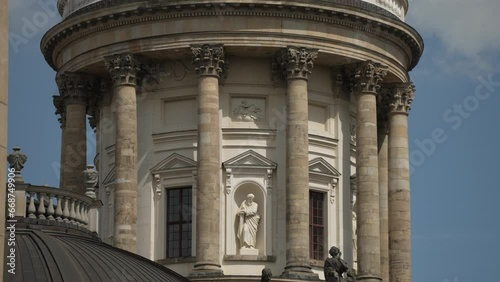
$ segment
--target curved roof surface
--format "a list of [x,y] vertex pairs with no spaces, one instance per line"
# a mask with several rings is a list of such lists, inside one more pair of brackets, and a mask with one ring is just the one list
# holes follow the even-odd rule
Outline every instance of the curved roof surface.
[[4,281],[27,281],[31,282],[46,281],[69,281],[73,282],[102,281],[149,281],[184,282],[188,280],[175,272],[145,258],[113,247],[102,242],[93,234],[46,226],[44,230],[38,226],[30,226],[26,224],[19,224],[16,228],[16,264],[15,275],[4,272]]

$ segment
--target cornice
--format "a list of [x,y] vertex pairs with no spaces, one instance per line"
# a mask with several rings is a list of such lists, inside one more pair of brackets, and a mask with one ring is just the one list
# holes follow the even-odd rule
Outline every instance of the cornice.
[[46,60],[53,69],[57,69],[54,59],[60,51],[73,42],[96,33],[119,27],[141,23],[159,21],[177,18],[217,16],[245,16],[276,17],[312,21],[335,25],[369,33],[390,41],[397,45],[411,50],[411,61],[408,71],[416,66],[423,52],[424,45],[421,37],[412,27],[396,19],[378,14],[369,12],[353,7],[331,3],[327,6],[323,5],[298,6],[294,1],[290,1],[288,5],[278,4],[226,3],[224,7],[231,7],[231,9],[222,8],[218,5],[203,3],[192,3],[187,5],[145,3],[137,0],[135,5],[129,4],[119,8],[102,10],[95,14],[83,13],[79,16],[73,16],[57,25],[47,32],[41,42],[41,48]]

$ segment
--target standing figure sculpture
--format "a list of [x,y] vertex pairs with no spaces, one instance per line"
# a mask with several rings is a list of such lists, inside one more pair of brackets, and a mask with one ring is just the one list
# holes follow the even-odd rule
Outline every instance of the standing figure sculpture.
[[[338,248],[334,246],[332,246],[329,252],[332,257],[325,260],[324,269],[324,273],[326,282],[355,282],[356,280],[354,275],[352,271],[348,266],[346,262],[341,258],[341,254],[342,254]],[[343,276],[345,272],[345,277]]]
[[238,214],[240,218],[238,232],[237,236],[239,240],[240,244],[240,248],[255,249],[256,245],[256,240],[258,228],[260,217],[257,212],[258,208],[258,204],[253,201],[254,195],[249,193],[246,200],[241,203]]

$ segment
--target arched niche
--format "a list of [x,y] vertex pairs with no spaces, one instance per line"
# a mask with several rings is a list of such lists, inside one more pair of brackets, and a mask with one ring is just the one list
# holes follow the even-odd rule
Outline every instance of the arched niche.
[[[226,174],[225,188],[226,196],[226,215],[225,220],[226,226],[225,235],[226,255],[240,255],[239,248],[239,242],[237,236],[237,227],[236,223],[238,210],[241,204],[246,198],[249,193],[253,193],[255,197],[254,201],[258,204],[260,219],[257,235],[257,247],[259,256],[271,256],[273,248],[273,216],[272,212],[273,194],[273,180],[276,168],[276,164],[262,155],[252,150],[247,151],[228,160],[223,163]],[[244,256],[237,259],[246,260],[244,259],[255,260],[254,258]]]
[[251,181],[246,181],[239,184],[235,189],[233,196],[233,200],[231,204],[234,208],[233,221],[233,226],[232,230],[234,234],[233,243],[236,247],[236,254],[243,255],[240,251],[241,247],[237,235],[239,227],[240,221],[240,217],[238,213],[240,205],[246,201],[248,194],[253,194],[255,197],[253,201],[258,204],[258,213],[260,217],[256,238],[256,248],[258,251],[257,255],[265,255],[265,244],[266,208],[266,195],[262,186],[255,182]]

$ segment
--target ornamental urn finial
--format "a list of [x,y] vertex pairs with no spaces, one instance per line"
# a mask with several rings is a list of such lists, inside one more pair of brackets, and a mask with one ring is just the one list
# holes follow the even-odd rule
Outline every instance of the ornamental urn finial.
[[15,180],[17,183],[21,183],[25,182],[21,174],[21,170],[23,169],[26,162],[28,158],[24,153],[20,152],[21,148],[17,146],[13,148],[14,152],[8,155],[7,160],[9,162],[10,168],[16,170],[14,171],[15,175]]
[[99,172],[94,169],[94,165],[89,164],[88,166],[87,164],[87,168],[84,172],[83,170],[84,179],[84,183],[86,190],[85,195],[91,198],[96,199],[96,195],[95,190],[98,183],[98,173]]

